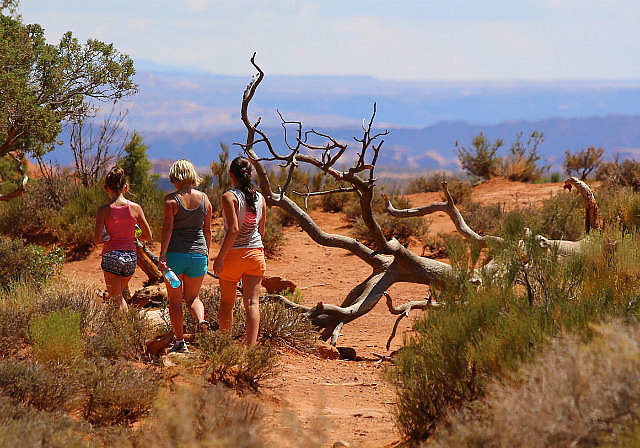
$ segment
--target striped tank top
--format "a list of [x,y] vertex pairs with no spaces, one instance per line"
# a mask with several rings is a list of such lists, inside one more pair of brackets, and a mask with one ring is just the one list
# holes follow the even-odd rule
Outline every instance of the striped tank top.
[[[239,228],[239,232],[235,240],[231,249],[250,248],[262,248],[263,244],[259,230],[259,223],[262,217],[263,205],[263,196],[257,191],[257,199],[255,204],[256,212],[251,211],[247,206],[244,194],[240,189],[234,188],[230,190],[236,197],[238,201],[238,208],[237,213]],[[225,232],[228,224],[224,222]]]

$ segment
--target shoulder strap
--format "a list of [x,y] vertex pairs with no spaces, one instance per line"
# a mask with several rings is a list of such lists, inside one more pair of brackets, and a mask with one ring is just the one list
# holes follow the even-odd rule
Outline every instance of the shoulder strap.
[[176,201],[179,207],[180,208],[184,208],[184,207],[181,202],[179,198],[179,197],[176,192],[172,192],[174,193],[171,193]]

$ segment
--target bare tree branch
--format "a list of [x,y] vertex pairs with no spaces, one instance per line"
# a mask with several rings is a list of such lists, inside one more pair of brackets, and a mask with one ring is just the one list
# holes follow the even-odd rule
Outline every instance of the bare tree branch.
[[426,206],[415,208],[398,210],[394,207],[386,195],[384,197],[388,213],[395,217],[403,218],[408,217],[423,216],[431,214],[435,212],[444,212],[448,214],[452,220],[458,232],[467,239],[476,241],[482,247],[487,247],[487,242],[492,241],[499,245],[503,244],[503,239],[495,236],[482,236],[478,234],[468,226],[464,219],[457,208],[448,190],[446,181],[442,181],[443,190],[448,202],[439,202],[430,204]]

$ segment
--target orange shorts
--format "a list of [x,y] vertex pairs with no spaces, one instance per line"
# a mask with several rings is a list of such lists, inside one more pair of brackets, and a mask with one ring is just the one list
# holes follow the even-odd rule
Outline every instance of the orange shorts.
[[266,270],[266,265],[263,248],[241,248],[239,249],[231,249],[224,259],[223,271],[219,276],[220,279],[228,281],[237,282],[241,279],[243,275],[259,276],[263,276]]

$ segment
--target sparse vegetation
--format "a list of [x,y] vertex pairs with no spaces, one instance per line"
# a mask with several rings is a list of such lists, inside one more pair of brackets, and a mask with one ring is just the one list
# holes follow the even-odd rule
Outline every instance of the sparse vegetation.
[[600,147],[589,146],[588,148],[572,153],[568,149],[565,153],[564,162],[563,166],[566,174],[569,176],[576,174],[580,180],[585,181],[592,172],[596,170],[602,165],[604,153],[604,149]]
[[0,283],[6,287],[14,283],[22,281],[28,281],[36,285],[41,286],[51,278],[59,274],[61,269],[64,257],[64,251],[58,248],[54,248],[47,252],[44,248],[31,244],[27,244],[24,240],[18,239],[10,239],[0,235]]
[[503,447],[522,446],[533,447],[596,446],[636,446],[632,442],[637,435],[636,424],[640,399],[638,392],[640,350],[637,324],[630,327],[618,324],[595,327],[596,337],[586,345],[574,336],[564,335],[553,341],[537,363],[522,367],[512,381],[492,383],[484,409],[474,406],[457,418],[454,425],[440,436],[432,446],[441,447]]
[[549,167],[540,164],[542,158],[538,153],[538,147],[544,140],[543,133],[534,130],[525,143],[522,139],[523,133],[518,133],[515,140],[509,148],[509,153],[505,157],[501,157],[497,154],[504,145],[504,139],[497,139],[493,142],[481,132],[472,139],[472,147],[465,147],[456,142],[455,149],[462,168],[467,173],[485,180],[498,176],[503,176],[513,181],[528,182],[534,182],[542,178]]
[[232,338],[219,332],[210,332],[202,335],[198,345],[208,360],[205,375],[210,382],[228,384],[256,389],[262,381],[275,375],[277,362],[277,355],[275,349],[268,345],[254,345],[249,347],[234,343]]
[[246,398],[237,399],[222,386],[209,386],[196,384],[192,386],[181,386],[174,392],[167,392],[162,396],[158,406],[151,417],[151,424],[143,429],[140,439],[141,446],[148,447],[170,448],[180,446],[190,447],[201,446],[214,446],[222,448],[246,447],[251,448],[269,447],[263,435],[265,430],[260,405]]
[[34,357],[39,360],[45,362],[71,362],[80,358],[83,352],[83,345],[81,331],[81,323],[82,317],[79,313],[69,310],[63,310],[59,311],[55,311],[43,316],[37,316],[32,320],[29,330],[29,338],[33,348]]

